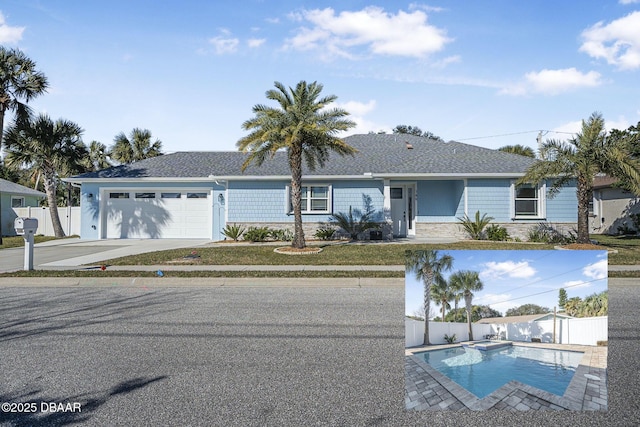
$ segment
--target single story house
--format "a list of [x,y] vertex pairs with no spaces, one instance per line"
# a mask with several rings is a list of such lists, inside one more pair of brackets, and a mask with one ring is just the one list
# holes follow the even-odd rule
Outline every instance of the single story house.
[[[456,219],[467,214],[472,218],[476,211],[494,217],[493,222],[504,225],[512,236],[525,236],[530,226],[546,221],[566,230],[576,227],[577,215],[575,186],[564,187],[553,199],[547,197],[548,181],[516,187],[515,182],[535,160],[530,158],[452,141],[445,142],[404,134],[367,134],[345,137],[344,141],[358,150],[355,155],[342,157],[333,153],[323,168],[303,169],[303,224],[308,237],[334,213],[348,212],[350,207],[362,210],[367,199],[376,212],[376,219],[383,225],[385,239],[393,236],[466,237]],[[226,225],[264,226],[293,229],[293,219],[290,197],[291,176],[286,153],[279,152],[260,167],[251,164],[243,173],[241,168],[247,154],[235,152],[178,152],[64,179],[81,188],[81,239],[131,238],[197,238],[224,239],[222,232]]]
[[[492,329],[491,338],[503,339],[517,341],[526,341],[553,342],[554,328],[554,313],[547,313],[545,314],[540,314],[487,318],[481,319],[473,323],[491,325]],[[556,313],[555,317],[556,321],[556,343],[560,339],[562,327],[564,320],[572,319],[574,318],[563,313]]]
[[[549,320],[553,320],[555,314],[551,313],[544,314],[535,314],[531,315],[511,316],[501,317],[485,318],[481,319],[473,323],[486,324],[499,324],[518,323],[537,322]],[[556,313],[556,319],[568,319],[572,318],[572,317],[563,313]]]
[[17,216],[13,208],[30,207],[35,207],[39,206],[41,200],[46,197],[45,193],[20,185],[4,179],[0,179],[0,231],[3,236],[15,236],[14,221]]
[[640,214],[640,198],[631,192],[614,186],[618,179],[607,176],[596,176],[593,183],[593,206],[590,210],[590,232],[598,234],[608,234],[617,235],[632,231],[640,231],[636,229],[631,215]]

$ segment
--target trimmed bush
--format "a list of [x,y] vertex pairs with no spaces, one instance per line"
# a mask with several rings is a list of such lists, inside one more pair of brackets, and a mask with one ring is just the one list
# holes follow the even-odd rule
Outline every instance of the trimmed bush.
[[317,238],[321,240],[332,240],[334,237],[336,231],[334,227],[328,226],[320,226],[322,227],[318,228],[314,235]]
[[264,242],[270,237],[271,231],[268,227],[255,227],[253,226],[248,228],[244,234],[244,240],[255,242]]
[[487,227],[486,232],[487,238],[492,241],[505,241],[509,239],[509,235],[506,228],[496,224],[492,224]]

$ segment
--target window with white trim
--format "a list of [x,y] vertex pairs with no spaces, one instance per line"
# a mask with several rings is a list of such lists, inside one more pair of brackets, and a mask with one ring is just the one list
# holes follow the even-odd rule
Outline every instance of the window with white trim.
[[[301,185],[301,210],[303,214],[318,214],[331,213],[331,185]],[[293,213],[293,207],[290,186],[287,186],[288,202],[288,213]]]
[[540,219],[546,217],[545,204],[546,184],[538,185],[528,184],[516,185],[513,182],[512,187],[512,196],[513,200],[512,211],[512,217],[515,218],[528,219],[526,218]]
[[25,200],[25,198],[23,197],[12,196],[11,199],[11,207],[13,208],[17,208],[26,207]]

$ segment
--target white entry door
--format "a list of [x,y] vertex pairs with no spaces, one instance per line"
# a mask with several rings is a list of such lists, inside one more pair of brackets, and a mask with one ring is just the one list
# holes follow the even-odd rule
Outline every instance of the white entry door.
[[391,217],[393,225],[392,231],[394,236],[402,237],[406,237],[407,233],[407,217],[408,213],[407,210],[406,187],[402,186],[390,188],[391,210]]

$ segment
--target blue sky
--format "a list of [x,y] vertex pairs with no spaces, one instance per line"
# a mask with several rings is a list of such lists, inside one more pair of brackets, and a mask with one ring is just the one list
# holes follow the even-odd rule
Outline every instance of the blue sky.
[[[439,255],[450,254],[453,258],[453,269],[444,274],[445,279],[457,271],[466,270],[477,271],[483,284],[483,290],[474,294],[473,305],[488,305],[504,314],[508,309],[531,303],[550,308],[558,305],[559,288],[564,288],[569,298],[586,296],[607,290],[607,251],[534,250],[512,251],[478,250],[438,250]],[[423,293],[422,282],[416,281],[414,272],[408,272],[406,276],[405,297],[405,314],[413,316],[422,303]],[[432,317],[441,316],[441,307],[431,303]]]
[[336,94],[338,105],[350,112],[358,126],[349,133],[390,130],[398,124],[414,125],[444,138],[494,148],[509,144],[524,144],[535,148],[538,130],[550,131],[543,138],[566,139],[579,129],[580,121],[595,111],[603,112],[608,128],[626,128],[640,121],[640,0],[585,0],[577,2],[521,1],[410,2],[314,1],[145,1],[73,2],[62,0],[4,0],[0,5],[0,45],[22,49],[50,79],[50,93],[33,101],[34,110],[74,121],[85,129],[84,141],[98,140],[110,146],[115,135],[138,127],[150,129],[154,136],[162,140],[166,152],[189,150],[235,150],[235,142],[246,134],[241,127],[255,104],[268,102],[263,95],[277,80],[290,87],[302,80],[322,82],[325,94]]

